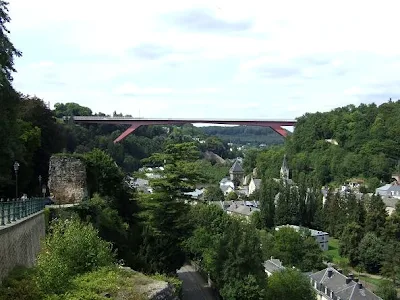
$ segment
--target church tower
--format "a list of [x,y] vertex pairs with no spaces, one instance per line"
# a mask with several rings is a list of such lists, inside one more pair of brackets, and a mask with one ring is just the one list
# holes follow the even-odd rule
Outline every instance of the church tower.
[[286,154],[285,153],[284,157],[280,171],[280,175],[282,180],[287,181],[289,178],[289,168],[287,162]]

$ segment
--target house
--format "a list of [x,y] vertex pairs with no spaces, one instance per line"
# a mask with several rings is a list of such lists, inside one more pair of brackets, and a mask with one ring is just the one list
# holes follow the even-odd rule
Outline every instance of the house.
[[235,184],[235,186],[240,186],[238,185],[242,184],[244,177],[244,171],[238,159],[237,158],[229,171],[231,182],[232,180]]
[[311,284],[316,291],[318,300],[383,300],[374,294],[363,286],[361,282],[351,274],[347,276],[332,267],[329,267],[325,269],[315,273],[309,275]]
[[194,191],[190,192],[187,192],[183,194],[189,196],[193,199],[197,199],[196,200],[200,199],[203,195],[204,193],[204,189],[197,189],[197,187]]
[[243,217],[248,220],[252,214],[256,211],[261,211],[257,208],[252,206],[248,206],[242,203],[234,202],[228,207],[226,209],[227,214],[236,216],[241,217]]
[[376,189],[376,193],[377,195],[381,195],[383,197],[388,197],[399,198],[400,200],[400,184],[397,184],[397,181],[394,181],[393,183],[385,185]]
[[268,260],[263,263],[264,269],[267,274],[268,277],[272,275],[273,272],[284,270],[285,268],[282,264],[282,262],[278,259],[274,259],[272,256],[271,259]]
[[302,229],[309,230],[310,232],[312,237],[314,237],[316,241],[319,245],[322,251],[326,251],[328,250],[328,246],[329,234],[326,232],[321,231],[298,226],[296,225],[282,225],[280,226],[275,227],[275,228],[277,231],[282,228],[287,227],[291,228],[297,231],[298,232]]
[[248,194],[250,195],[254,193],[254,192],[260,188],[261,184],[261,179],[252,178],[250,181],[248,188]]

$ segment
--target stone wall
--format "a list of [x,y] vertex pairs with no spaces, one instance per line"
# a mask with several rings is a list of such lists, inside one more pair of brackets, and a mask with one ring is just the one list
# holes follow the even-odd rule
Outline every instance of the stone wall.
[[21,266],[30,267],[34,265],[36,257],[40,250],[41,242],[45,235],[45,219],[43,211],[41,211],[25,219],[22,219],[16,223],[0,227],[0,283],[8,274],[11,270],[17,266]]
[[67,204],[81,202],[87,195],[86,167],[83,161],[77,158],[65,155],[66,156],[55,155],[50,158],[49,171],[49,180],[48,184],[50,193],[54,195],[56,204]]

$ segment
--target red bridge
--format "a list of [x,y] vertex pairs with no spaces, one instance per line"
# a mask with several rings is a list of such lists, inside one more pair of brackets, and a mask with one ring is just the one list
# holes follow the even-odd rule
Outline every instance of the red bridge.
[[113,143],[116,143],[122,140],[137,129],[139,127],[145,125],[158,125],[175,124],[200,123],[219,124],[234,125],[238,125],[257,126],[270,127],[280,135],[286,137],[288,132],[281,126],[295,126],[296,122],[295,120],[276,120],[258,119],[254,120],[244,119],[186,119],[156,118],[143,118],[121,117],[84,116],[75,116],[71,118],[77,123],[120,124],[132,125],[128,129],[119,136]]

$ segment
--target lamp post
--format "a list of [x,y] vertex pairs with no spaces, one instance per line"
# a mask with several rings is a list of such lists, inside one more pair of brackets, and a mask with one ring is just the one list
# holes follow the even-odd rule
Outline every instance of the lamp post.
[[16,161],[15,161],[14,165],[13,165],[15,173],[16,179],[16,199],[18,199],[18,172],[20,164]]
[[42,186],[41,182],[42,184],[42,176],[40,175],[38,176],[39,184],[39,196],[40,194],[40,190]]

